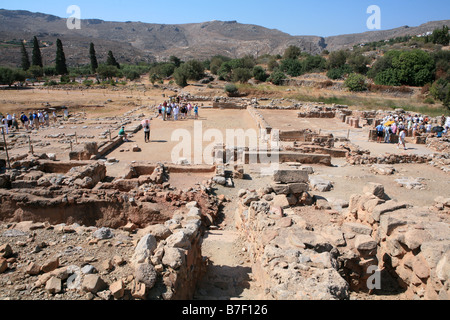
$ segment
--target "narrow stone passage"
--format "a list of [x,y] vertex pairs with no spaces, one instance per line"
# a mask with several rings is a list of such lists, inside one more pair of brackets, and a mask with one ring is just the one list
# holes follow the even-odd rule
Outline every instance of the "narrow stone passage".
[[246,251],[244,250],[245,244],[235,227],[234,216],[238,201],[232,198],[237,197],[238,187],[230,190],[223,190],[229,200],[223,209],[223,214],[222,221],[219,226],[207,232],[203,240],[202,251],[203,257],[207,258],[208,262],[207,271],[202,281],[198,284],[196,292],[194,296],[194,300],[259,300],[263,299],[263,293],[261,288],[254,279],[252,273],[252,266]]

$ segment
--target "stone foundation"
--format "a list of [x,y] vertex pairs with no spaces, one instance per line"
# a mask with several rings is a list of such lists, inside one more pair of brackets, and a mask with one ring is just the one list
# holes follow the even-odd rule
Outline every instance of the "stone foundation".
[[435,200],[435,206],[428,208],[422,208],[412,207],[406,203],[400,203],[393,200],[386,200],[383,185],[371,184],[365,188],[366,193],[361,195],[353,195],[350,200],[349,210],[346,219],[352,225],[359,226],[359,230],[365,231],[365,238],[373,243],[371,255],[372,265],[377,265],[379,269],[389,273],[407,293],[408,299],[445,300],[450,299],[450,236],[448,232],[450,225],[448,217],[450,210],[450,198],[445,199],[441,197]]

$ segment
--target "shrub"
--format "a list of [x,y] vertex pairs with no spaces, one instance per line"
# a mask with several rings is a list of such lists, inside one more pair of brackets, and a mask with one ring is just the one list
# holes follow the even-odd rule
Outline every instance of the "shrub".
[[343,79],[346,75],[351,73],[352,71],[351,67],[348,65],[344,65],[343,67],[337,68],[332,69],[327,72],[327,77],[333,80]]
[[330,53],[328,61],[328,68],[329,70],[339,68],[345,65],[348,57],[349,56],[349,52],[342,50],[338,50],[340,51],[335,51],[331,53]]
[[62,75],[60,79],[60,83],[62,84],[66,84],[70,83],[70,77],[67,75]]
[[285,51],[284,55],[284,59],[290,59],[294,60],[299,58],[301,54],[302,53],[300,48],[296,46],[290,45]]
[[431,97],[429,97],[425,99],[424,102],[424,103],[429,104],[435,104],[434,98],[433,100]]
[[225,91],[228,95],[229,96],[234,96],[238,95],[239,92],[235,84],[227,84],[225,87]]
[[83,85],[88,86],[88,87],[92,86],[94,82],[92,81],[94,80],[89,80],[87,79],[83,81]]
[[278,63],[277,59],[273,58],[269,61],[268,65],[268,69],[269,71],[273,71],[279,67],[279,63]]
[[237,68],[232,71],[232,81],[235,82],[245,83],[252,78],[252,74],[250,69],[242,68]]
[[284,80],[286,79],[286,74],[281,71],[276,71],[272,73],[268,80],[275,85],[282,85]]
[[355,73],[351,73],[345,81],[345,85],[350,91],[355,92],[359,92],[367,90],[367,86],[366,79],[363,75]]
[[141,76],[139,72],[135,70],[126,70],[125,72],[124,70],[124,75],[128,80],[133,81],[139,79],[140,79]]
[[265,82],[269,77],[269,76],[264,69],[260,66],[255,66],[253,69],[253,77],[257,80],[263,82]]
[[320,88],[327,88],[333,86],[333,82],[330,80],[326,80],[328,81],[324,81],[317,84],[317,87]]
[[97,68],[97,72],[100,77],[104,80],[107,79],[111,79],[114,77],[118,77],[120,74],[119,70],[116,66],[106,65],[101,65]]
[[295,59],[285,59],[281,61],[280,70],[293,77],[297,77],[303,74],[304,73],[302,64],[299,60]]
[[323,71],[326,67],[326,61],[323,57],[319,56],[316,56],[308,55],[306,59],[302,61],[302,66],[303,72],[319,72]]
[[159,64],[150,69],[150,75],[152,75],[154,74],[158,76],[158,80],[160,78],[166,78],[172,76],[176,68],[174,64],[172,63],[163,63]]

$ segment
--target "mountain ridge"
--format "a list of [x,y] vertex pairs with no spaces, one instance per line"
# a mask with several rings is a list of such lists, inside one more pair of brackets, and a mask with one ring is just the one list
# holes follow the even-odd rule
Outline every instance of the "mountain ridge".
[[105,59],[108,51],[112,50],[119,62],[128,63],[162,61],[173,55],[185,60],[194,59],[206,59],[218,54],[236,58],[249,54],[256,56],[264,54],[283,54],[287,47],[294,44],[310,54],[319,54],[325,49],[332,51],[351,47],[359,43],[383,40],[405,35],[415,35],[431,31],[438,27],[450,24],[450,20],[434,21],[423,24],[417,27],[401,27],[393,29],[326,37],[316,36],[293,36],[282,31],[251,24],[242,24],[235,21],[222,21],[216,20],[199,23],[175,24],[162,24],[130,21],[124,22],[107,21],[99,19],[81,19],[81,30],[67,28],[67,19],[48,14],[23,10],[10,10],[0,9],[0,65],[20,65],[20,48],[7,45],[8,41],[31,40],[34,35],[42,41],[53,44],[41,49],[46,65],[54,62],[55,51],[54,44],[58,37],[62,40],[69,65],[76,65],[89,63],[88,51],[90,42],[94,42],[100,62]]

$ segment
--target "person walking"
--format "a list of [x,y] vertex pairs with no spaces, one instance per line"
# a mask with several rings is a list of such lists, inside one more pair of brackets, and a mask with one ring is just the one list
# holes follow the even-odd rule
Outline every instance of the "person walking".
[[398,147],[400,150],[400,146],[403,146],[404,150],[407,150],[406,143],[405,138],[406,140],[406,130],[404,129],[402,130],[401,131],[399,137],[399,142]]
[[145,122],[144,127],[143,125],[145,138],[145,143],[149,143],[150,141],[150,121],[146,121],[148,122]]

